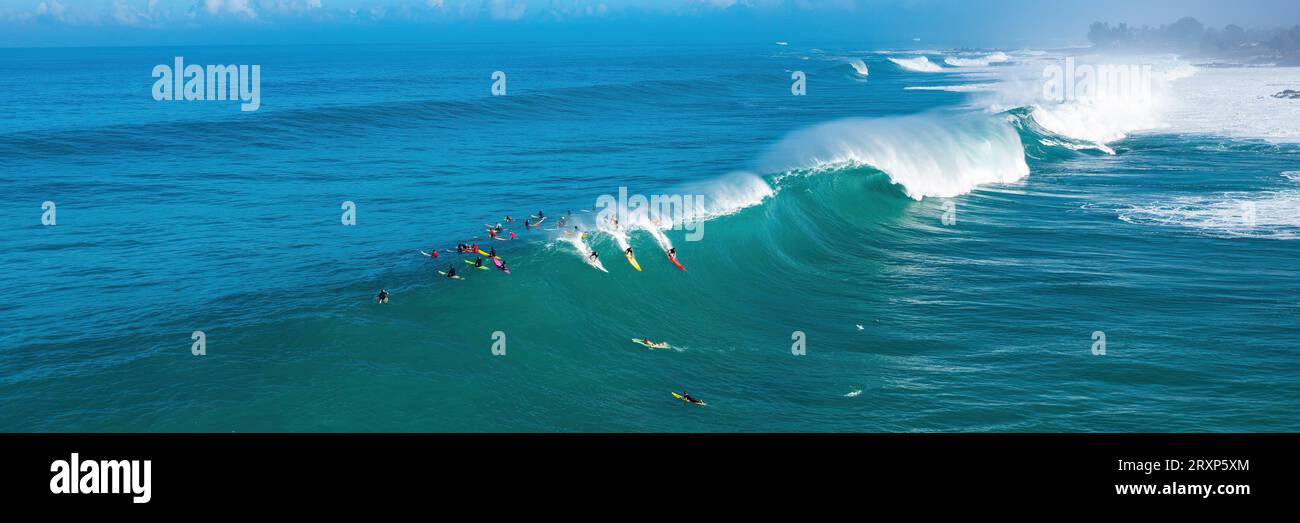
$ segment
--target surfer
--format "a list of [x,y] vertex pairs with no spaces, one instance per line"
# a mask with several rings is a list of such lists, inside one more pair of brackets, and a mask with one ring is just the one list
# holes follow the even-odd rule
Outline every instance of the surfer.
[[502,272],[504,272],[508,273],[509,271],[505,261],[503,260],[497,260],[500,261],[499,267]]
[[526,229],[530,228],[533,226],[529,219],[526,219],[524,224]]
[[688,391],[684,390],[682,394],[684,399],[689,402],[694,403],[702,403],[702,401],[698,399],[691,396]]
[[466,247],[462,242],[458,242],[456,247],[456,251],[457,253],[461,253],[465,252]]
[[475,267],[481,267],[483,266],[481,257],[476,257],[474,264]]
[[625,255],[631,257],[629,256],[633,256],[633,251],[631,247],[629,246],[624,252]]
[[435,258],[439,257],[439,253],[437,249],[436,248],[432,248],[430,253],[430,257]]
[[597,261],[599,256],[597,252],[593,250],[589,255],[588,257],[593,261]]
[[498,233],[498,229],[488,229],[489,238],[496,239]]
[[671,247],[667,252],[667,254],[671,257],[675,257],[676,254],[675,247]]
[[495,258],[497,257],[494,245],[490,250],[489,252],[489,256],[493,258]]
[[509,239],[512,240],[516,239],[516,234],[512,231],[510,231],[509,234]]
[[539,210],[537,213],[536,217],[539,219],[544,218],[544,216],[543,212]]
[[448,278],[455,278],[456,276],[456,270],[454,266],[449,266],[446,276]]
[[507,215],[504,218],[504,222],[506,223],[510,223],[514,220],[513,219],[511,216]]
[[388,294],[385,289],[381,289],[380,293],[378,294],[377,299],[378,303],[384,304],[388,302]]

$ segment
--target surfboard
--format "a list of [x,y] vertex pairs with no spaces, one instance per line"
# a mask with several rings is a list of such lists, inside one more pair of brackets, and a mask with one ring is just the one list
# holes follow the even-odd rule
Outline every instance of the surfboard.
[[468,260],[464,260],[464,262],[478,269],[483,270],[488,270],[489,268],[490,267],[484,266],[475,266],[475,262]]
[[701,406],[706,406],[707,403],[700,401],[692,401],[688,400],[684,397],[676,392],[672,392],[672,395],[676,398],[688,403]]
[[644,346],[650,349],[666,349],[671,348],[669,344],[665,343],[655,344],[650,343],[646,340],[638,338],[633,338],[632,340],[633,342]]
[[435,256],[434,256],[430,253],[428,253],[422,250],[418,251],[423,255],[427,257],[437,257]]
[[[454,276],[449,277],[452,279],[460,280],[463,280],[464,278],[458,275]],[[439,270],[438,273],[444,276],[448,274],[444,271]]]
[[499,259],[499,256],[493,256],[487,252],[481,249],[478,249],[477,254],[481,255],[482,256],[493,258],[494,260]]
[[668,257],[673,264],[678,268],[683,271],[685,271],[685,269],[683,265],[672,255],[668,255]]
[[629,262],[635,269],[637,271],[642,271],[641,267],[632,254],[626,254],[625,252],[625,256]]

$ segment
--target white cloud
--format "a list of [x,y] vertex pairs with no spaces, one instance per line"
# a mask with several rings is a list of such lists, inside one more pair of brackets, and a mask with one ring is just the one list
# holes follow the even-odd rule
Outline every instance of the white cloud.
[[520,2],[509,2],[506,0],[492,0],[490,10],[492,18],[499,20],[517,20],[523,17],[527,9],[527,4]]
[[[114,21],[121,25],[130,26],[137,26],[141,25],[148,20],[149,16],[126,4],[125,0],[113,0],[111,16]],[[157,0],[151,0],[149,3],[151,8],[153,3]]]
[[56,19],[63,19],[66,9],[62,4],[55,0],[51,0],[47,1],[43,1],[38,4],[36,10],[36,14],[40,16],[50,16]]
[[210,14],[217,15],[223,12],[240,16],[245,16],[249,18],[256,18],[257,14],[250,4],[250,0],[204,0],[205,10]]

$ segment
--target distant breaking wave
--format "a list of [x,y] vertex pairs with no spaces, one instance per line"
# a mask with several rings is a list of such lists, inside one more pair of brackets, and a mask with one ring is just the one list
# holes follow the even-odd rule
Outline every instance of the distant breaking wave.
[[888,58],[888,60],[907,70],[917,72],[925,72],[929,73],[936,72],[944,72],[944,68],[932,62],[925,56],[911,58]]
[[860,59],[853,59],[849,61],[849,65],[853,67],[853,68],[859,76],[865,77],[869,75],[869,70],[865,63]]
[[[1073,149],[1093,148],[1108,153],[1115,152],[1107,144],[1126,138],[1131,133],[1168,127],[1164,115],[1169,104],[1168,84],[1196,74],[1196,69],[1176,59],[1151,60],[1157,62],[1150,75],[1149,89],[1141,92],[1123,92],[1101,96],[1082,95],[1060,100],[1045,99],[1042,73],[1045,66],[1060,64],[1060,57],[1042,57],[1015,68],[1007,67],[1001,82],[993,85],[982,98],[984,106],[992,112],[1012,112],[1029,118],[1028,127],[1045,136],[1042,142],[1047,145],[1058,145]],[[1109,62],[1107,57],[1089,57],[1079,61],[1080,66],[1093,62]],[[1116,60],[1133,61],[1132,56]],[[1028,112],[1021,115],[1020,108]]]
[[1011,58],[1003,52],[996,52],[988,55],[976,58],[971,58],[949,57],[944,59],[944,63],[951,66],[958,67],[984,67],[994,63],[1006,62]]

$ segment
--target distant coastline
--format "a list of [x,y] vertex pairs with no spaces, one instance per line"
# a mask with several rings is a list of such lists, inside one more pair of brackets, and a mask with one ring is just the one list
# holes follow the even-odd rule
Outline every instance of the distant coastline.
[[1168,25],[1134,27],[1124,23],[1112,26],[1109,22],[1093,22],[1087,37],[1095,49],[1125,52],[1170,52],[1179,54],[1189,59],[1202,61],[1207,66],[1236,65],[1257,65],[1300,66],[1300,24],[1290,28],[1248,29],[1231,24],[1222,28],[1208,27],[1194,18],[1186,17]]

